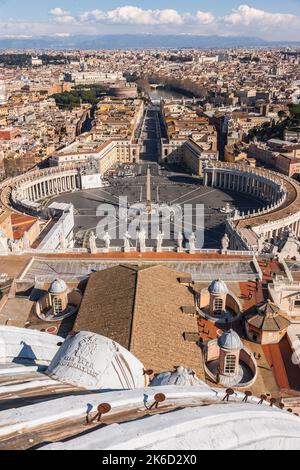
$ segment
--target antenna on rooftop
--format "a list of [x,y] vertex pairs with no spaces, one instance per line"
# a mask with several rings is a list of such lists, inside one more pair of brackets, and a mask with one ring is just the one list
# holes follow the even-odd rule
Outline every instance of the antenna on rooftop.
[[229,388],[226,390],[226,394],[222,400],[223,401],[229,401],[229,397],[233,395],[235,393],[233,389]]
[[164,402],[166,400],[166,396],[162,393],[159,393],[154,396],[154,400],[155,400],[153,404],[148,408],[150,410],[154,408],[157,409],[159,404],[160,403]]
[[260,401],[257,403],[261,405],[262,403],[263,405],[263,402],[267,400],[267,396],[264,394],[263,393],[260,397]]
[[90,422],[91,425],[96,419],[99,423],[103,414],[106,414],[111,411],[111,405],[108,403],[101,403],[97,408],[97,413],[94,417]]
[[248,398],[252,396],[252,392],[250,391],[245,391],[245,395],[242,401],[242,402],[246,403],[248,402]]

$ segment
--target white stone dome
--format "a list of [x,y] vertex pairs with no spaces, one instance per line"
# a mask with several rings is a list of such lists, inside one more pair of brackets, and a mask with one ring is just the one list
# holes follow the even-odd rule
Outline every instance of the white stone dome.
[[[205,449],[214,450],[300,450],[300,419],[289,412],[279,410],[278,408],[245,403],[227,403],[217,404],[215,398],[208,400],[205,406],[195,406],[176,409],[170,413],[156,414],[150,417],[122,422],[99,428],[87,434],[80,435],[64,442],[47,444],[42,450],[107,450],[140,450],[169,451],[183,449],[192,451]],[[131,392],[122,392],[122,400],[126,400],[125,395]],[[128,406],[132,403],[128,399]],[[168,393],[164,387],[163,392]]]
[[68,288],[64,280],[60,279],[55,279],[51,284],[49,289],[49,293],[54,294],[60,294],[66,292]]
[[215,295],[227,295],[229,291],[225,283],[225,282],[220,279],[216,279],[218,280],[213,280],[208,289],[209,293]]
[[117,343],[106,337],[93,333],[83,331],[67,338],[53,359],[47,371],[49,376],[64,383],[68,383],[79,387],[91,390],[106,389],[130,389],[146,386],[146,379],[143,364],[128,351]]
[[195,373],[192,369],[179,366],[172,371],[162,372],[156,375],[151,381],[150,386],[161,386],[170,385],[185,386],[202,385],[205,387],[210,388],[206,384],[199,379],[198,378]]
[[236,332],[231,329],[230,330],[223,333],[218,339],[218,346],[223,349],[225,349],[229,351],[237,351],[242,349],[243,348],[243,344],[239,336]]

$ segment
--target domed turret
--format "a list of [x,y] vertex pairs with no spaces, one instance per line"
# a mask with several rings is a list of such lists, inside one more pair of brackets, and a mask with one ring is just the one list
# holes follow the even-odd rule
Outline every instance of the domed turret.
[[208,288],[208,291],[210,295],[210,314],[214,316],[218,316],[222,315],[225,310],[226,306],[226,299],[229,291],[224,281],[217,279],[212,282]]
[[53,314],[57,317],[61,317],[66,310],[68,306],[68,287],[63,279],[55,279],[51,284],[48,290],[49,298],[49,303],[53,310]]
[[237,333],[231,329],[230,330],[225,332],[219,337],[218,342],[218,346],[222,349],[224,349],[228,351],[240,351],[243,347],[242,341]]
[[73,314],[78,310],[82,297],[81,293],[75,290],[70,289],[63,279],[55,279],[51,284],[47,291],[36,300],[35,307],[35,313],[41,320],[50,322],[55,321],[61,321],[65,318]]
[[240,376],[241,370],[239,362],[240,352],[243,348],[242,342],[238,334],[231,329],[225,332],[219,337],[218,341],[218,345],[220,349],[219,356],[219,379],[224,385],[224,378],[230,378],[230,382],[228,382],[228,386],[231,383],[238,383]]
[[52,294],[56,295],[57,294],[61,294],[66,292],[68,288],[64,280],[60,279],[55,279],[51,284],[49,289],[49,293]]
[[220,279],[216,279],[218,280],[213,280],[208,289],[209,293],[213,295],[227,295],[229,291],[225,283],[225,282]]

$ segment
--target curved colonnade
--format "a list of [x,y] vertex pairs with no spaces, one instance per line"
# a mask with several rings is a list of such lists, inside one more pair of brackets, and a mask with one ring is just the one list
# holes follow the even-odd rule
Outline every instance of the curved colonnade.
[[75,165],[69,165],[64,167],[54,167],[43,170],[37,170],[5,181],[2,186],[1,197],[1,203],[7,208],[13,209],[17,211],[24,212],[31,214],[37,214],[41,208],[41,204],[39,202],[46,198],[61,194],[61,193],[79,190],[81,189],[81,181],[79,168]]
[[[274,242],[287,229],[292,230],[296,237],[300,236],[300,187],[297,182],[283,175],[262,168],[251,168],[245,165],[236,165],[219,162],[206,164],[203,170],[204,185],[219,188],[224,190],[240,192],[265,201],[265,208],[246,213],[235,212],[233,216],[229,217],[226,223],[226,229],[230,239],[229,250],[248,250],[254,252],[260,251],[260,241]],[[0,186],[2,208],[8,209],[30,214],[41,215],[44,207],[41,203],[42,200],[65,192],[76,191],[82,189],[80,166],[71,164],[63,167],[55,167],[34,171],[2,182]]]
[[290,178],[272,171],[260,168],[252,168],[246,165],[237,165],[219,162],[206,164],[204,171],[204,185],[231,191],[240,192],[259,199],[265,202],[265,208],[242,213],[235,211],[234,215],[227,220],[226,227],[230,242],[230,249],[259,251],[263,242],[273,243],[287,230],[292,231],[296,237],[300,237],[300,187],[298,183]]

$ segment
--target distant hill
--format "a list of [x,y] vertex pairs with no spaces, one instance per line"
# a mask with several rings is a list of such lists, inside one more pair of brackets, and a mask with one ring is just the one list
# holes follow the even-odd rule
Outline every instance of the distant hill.
[[138,35],[134,34],[118,35],[99,35],[95,36],[89,35],[84,36],[77,35],[65,37],[55,37],[47,36],[27,38],[12,38],[0,39],[0,49],[88,49],[109,49],[150,48],[222,48],[245,47],[251,47],[285,45],[300,45],[300,42],[296,43],[284,41],[280,42],[267,41],[257,37],[237,36],[203,36],[183,34],[181,35],[158,35],[142,34]]

